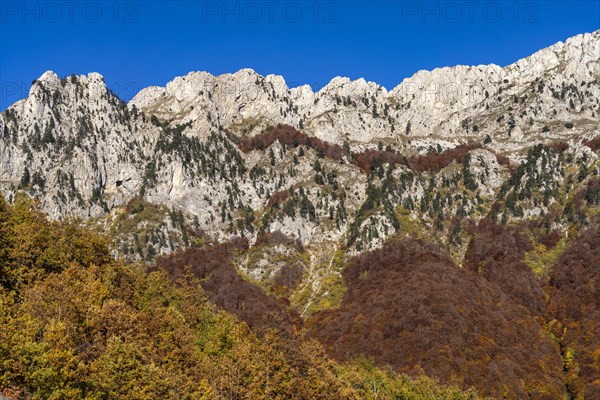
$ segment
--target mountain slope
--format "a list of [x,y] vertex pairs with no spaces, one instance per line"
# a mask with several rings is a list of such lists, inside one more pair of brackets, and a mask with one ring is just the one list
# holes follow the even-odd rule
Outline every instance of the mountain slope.
[[[458,66],[419,72],[390,91],[372,82],[337,77],[316,93],[308,86],[289,89],[281,76],[261,76],[248,69],[218,76],[196,71],[159,87],[145,88],[127,105],[109,91],[99,73],[61,78],[49,71],[33,82],[29,96],[0,113],[0,192],[13,204],[22,192],[37,198],[53,220],[70,219],[109,236],[112,255],[130,261],[140,261],[176,280],[186,268],[201,280],[208,299],[256,328],[270,323],[283,333],[329,319],[349,321],[355,311],[365,308],[364,330],[392,332],[388,343],[402,345],[398,332],[409,335],[416,320],[432,335],[415,338],[424,359],[394,359],[390,352],[350,345],[372,343],[353,330],[313,332],[337,358],[365,355],[400,369],[421,366],[441,379],[478,388],[479,392],[501,396],[505,388],[514,397],[556,398],[584,393],[593,382],[595,341],[586,342],[590,317],[570,306],[584,287],[593,287],[594,269],[582,261],[578,266],[585,277],[568,290],[570,261],[561,257],[595,238],[586,232],[596,224],[600,203],[600,31],[571,38],[508,66]],[[410,247],[424,242],[440,256],[433,263],[415,256],[409,269],[401,258],[393,262],[402,272],[384,265],[375,280],[348,279],[349,271],[378,249],[391,249],[398,240]],[[464,308],[464,323],[479,327],[485,343],[465,350],[451,349],[458,336],[444,310]],[[456,359],[443,372],[432,367],[441,356],[426,353],[446,340]],[[512,317],[527,331],[541,334],[532,357],[520,348],[529,340],[504,321]],[[433,310],[417,305],[448,276],[458,283],[431,297],[445,306]],[[392,292],[387,303],[371,293],[374,285],[386,294],[389,282],[421,295],[417,301]],[[505,358],[480,375],[490,348]],[[464,287],[482,301],[472,305],[458,288]],[[399,304],[414,313],[395,318]],[[433,345],[430,338],[448,331],[448,335]],[[497,312],[499,324],[482,316]],[[539,383],[539,388],[521,383],[527,378]],[[493,298],[505,306],[502,312],[495,310]],[[568,348],[578,349],[573,363]],[[263,319],[267,307],[275,317]],[[223,243],[248,243],[240,247]]]

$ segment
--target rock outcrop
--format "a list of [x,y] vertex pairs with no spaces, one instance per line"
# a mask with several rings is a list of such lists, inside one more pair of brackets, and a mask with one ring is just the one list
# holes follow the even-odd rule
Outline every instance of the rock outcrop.
[[[447,196],[438,205],[443,211],[471,213],[493,196],[508,175],[507,162],[524,162],[528,148],[537,143],[566,142],[574,156],[594,160],[596,155],[586,144],[600,134],[600,31],[567,39],[508,66],[458,66],[419,72],[389,91],[373,82],[337,77],[316,93],[308,85],[289,89],[281,76],[261,76],[249,69],[218,76],[196,71],[161,86],[143,89],[127,105],[107,89],[101,74],[61,78],[48,71],[32,84],[29,96],[0,113],[0,191],[11,200],[20,189],[40,198],[52,218],[78,217],[98,221],[106,230],[113,226],[121,209],[136,198],[166,207],[153,221],[140,222],[137,233],[155,232],[154,252],[167,252],[190,242],[181,231],[183,226],[217,241],[240,235],[254,240],[259,232],[280,231],[307,244],[325,241],[363,243],[355,251],[380,246],[387,237],[403,230],[394,214],[399,206],[410,211],[411,218],[420,218],[416,212],[433,180],[436,186],[468,175],[470,196],[455,201]],[[388,200],[375,199],[371,187],[384,181],[390,164],[376,155],[386,151],[388,160],[437,153],[468,143],[482,144],[470,152],[467,169],[460,158],[432,177],[413,173],[409,163],[396,163],[390,179],[400,179],[402,184],[385,186]],[[303,143],[275,143],[246,152],[239,148],[239,140],[249,140],[281,123],[309,138]],[[372,149],[369,168],[358,169],[354,156]],[[324,154],[322,143],[343,147],[342,156],[331,158]],[[286,203],[271,208],[271,196],[287,191]],[[387,209],[383,214],[362,215],[373,200],[376,207]],[[181,224],[167,216],[181,213]],[[321,145],[310,143],[310,138],[318,138]]]

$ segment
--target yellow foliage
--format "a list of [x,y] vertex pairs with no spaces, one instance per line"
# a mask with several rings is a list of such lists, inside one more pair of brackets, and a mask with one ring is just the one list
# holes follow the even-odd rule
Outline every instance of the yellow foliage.
[[[464,393],[455,388],[444,388],[428,378],[420,377],[413,381],[363,362],[339,366],[329,358],[318,343],[295,337],[285,339],[270,331],[259,337],[234,317],[208,303],[198,281],[188,274],[174,285],[163,272],[148,273],[139,265],[125,265],[110,258],[106,240],[69,223],[49,222],[33,201],[20,197],[13,208],[0,199],[0,374],[1,393],[16,398],[45,399],[203,399],[230,398],[254,400],[267,399],[475,399],[473,392]],[[328,288],[337,287],[333,281]]]
[[565,238],[562,238],[555,246],[548,250],[544,244],[538,244],[530,251],[526,253],[524,261],[532,270],[537,276],[545,276],[549,273],[551,266],[555,263],[557,259],[567,248],[567,243]]

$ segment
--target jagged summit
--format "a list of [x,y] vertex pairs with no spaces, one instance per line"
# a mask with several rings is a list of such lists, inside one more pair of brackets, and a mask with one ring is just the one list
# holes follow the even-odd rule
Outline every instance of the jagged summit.
[[[389,92],[383,87],[373,82],[336,77],[316,93],[307,85],[289,90],[283,78],[270,75],[264,78],[252,70],[244,69],[235,73],[216,76],[203,72],[193,73],[175,79],[162,88],[153,87],[141,91],[129,104],[159,115],[174,113],[184,121],[198,119],[202,115],[198,108],[214,113],[220,124],[237,132],[240,125],[245,134],[256,134],[268,124],[284,122],[302,129],[319,138],[341,144],[345,141],[367,143],[373,140],[388,138],[394,140],[398,135],[397,125],[402,121],[404,131],[418,137],[441,136],[451,139],[472,135],[473,131],[465,132],[461,125],[470,119],[487,119],[486,123],[477,123],[478,131],[476,136],[494,135],[507,130],[492,121],[500,118],[499,104],[504,102],[501,94],[521,97],[541,83],[550,88],[551,93],[526,97],[531,109],[547,109],[561,118],[556,105],[544,104],[532,104],[540,100],[551,103],[555,93],[563,90],[563,86],[576,87],[589,84],[590,99],[598,94],[598,58],[600,31],[589,34],[582,34],[537,52],[533,55],[502,68],[496,65],[462,66],[438,68],[431,71],[422,70],[407,78]],[[537,124],[520,124],[516,121],[509,129],[523,132],[514,138],[518,141],[531,135],[532,126],[537,131]],[[545,96],[550,96],[549,102],[541,99]],[[553,75],[548,83],[544,82],[549,75]]]
[[[336,77],[316,93],[307,85],[289,88],[281,75],[262,76],[250,69],[215,76],[206,72],[191,72],[162,86],[145,87],[127,105],[111,92],[99,73],[61,78],[48,70],[31,87],[30,96],[0,113],[0,188],[8,197],[25,187],[43,199],[45,209],[54,217],[104,218],[137,197],[184,212],[212,237],[219,239],[241,234],[255,237],[259,230],[279,230],[307,244],[322,240],[338,241],[361,232],[371,231],[367,247],[377,247],[397,228],[382,228],[395,223],[389,214],[355,219],[367,195],[368,175],[374,170],[385,172],[379,163],[403,166],[420,174],[432,166],[448,168],[467,153],[473,158],[472,173],[482,179],[469,185],[482,196],[493,196],[507,174],[507,162],[524,163],[532,145],[565,142],[574,156],[594,160],[597,155],[586,144],[600,135],[599,31],[569,39],[503,68],[496,65],[458,66],[418,72],[390,91],[374,82]],[[405,207],[414,207],[427,190],[428,184],[404,178],[404,189],[413,192],[393,195]],[[271,210],[276,200],[291,195],[293,204],[303,204],[302,219],[288,209],[290,215]],[[333,185],[347,197],[323,200],[322,185]],[[167,252],[178,246],[167,240],[152,251]],[[420,158],[432,153],[446,154],[430,162]],[[246,214],[242,222],[235,222],[250,209],[263,220]],[[324,214],[335,224],[318,222]],[[309,187],[299,196],[297,188]],[[293,153],[303,145],[302,155]]]
[[37,81],[47,83],[59,82],[60,80],[59,76],[55,73],[49,70],[45,72],[37,79]]
[[62,78],[52,71],[45,71],[38,79],[33,81],[30,89],[29,96],[23,103],[32,105],[32,101],[38,103],[42,99],[48,96],[53,99],[51,104],[55,104],[57,100],[68,101],[79,101],[81,97],[97,99],[104,97],[114,97],[116,101],[120,101],[116,97],[107,87],[103,76],[96,72],[92,72],[86,75],[73,75]]
[[[337,77],[316,93],[308,84],[290,89],[281,75],[262,76],[249,69],[215,76],[206,72],[191,72],[162,86],[147,87],[126,104],[108,89],[100,73],[60,78],[49,70],[32,84],[29,96],[0,113],[0,191],[10,204],[23,193],[37,198],[52,219],[71,218],[108,235],[113,254],[124,259],[152,264],[159,255],[169,255],[156,264],[175,279],[194,273],[210,300],[248,322],[262,318],[267,329],[293,322],[282,313],[267,313],[278,307],[298,313],[308,324],[288,331],[305,332],[322,343],[329,354],[341,359],[362,355],[399,370],[422,369],[445,382],[471,386],[496,397],[542,399],[597,398],[599,367],[595,355],[598,327],[598,280],[600,219],[600,31],[568,39],[503,68],[497,65],[457,66],[418,72],[390,91],[374,82]],[[0,200],[0,233],[28,239],[7,244],[8,263],[0,261],[0,277],[11,269],[27,280],[41,268],[56,278],[54,262],[63,258],[43,241],[63,240],[52,232],[65,227],[41,221],[22,229],[23,205],[12,210]],[[67,276],[82,284],[116,280],[90,267],[90,279],[83,279],[69,267]],[[57,303],[44,301],[44,282],[33,280],[23,298],[32,297],[54,309]],[[125,280],[144,289],[144,298],[163,287]],[[38,344],[41,331],[35,325],[29,335]],[[368,373],[378,395],[380,377]],[[22,305],[10,300],[8,320],[12,312]],[[321,358],[310,345],[306,354]]]
[[[394,97],[415,87],[415,82],[422,86],[429,82],[441,79],[448,80],[447,84],[454,83],[460,85],[465,81],[475,82],[486,77],[489,82],[497,83],[506,76],[524,80],[526,78],[535,79],[546,71],[551,70],[560,64],[567,68],[574,69],[581,64],[586,67],[588,63],[594,64],[594,68],[585,68],[585,72],[592,78],[598,75],[598,60],[600,52],[600,30],[589,33],[580,34],[559,42],[504,67],[493,64],[472,66],[464,65],[436,68],[430,71],[422,70],[407,78],[389,91],[389,95]],[[186,75],[175,78],[164,87],[152,86],[142,89],[129,103],[141,107],[155,99],[158,93],[172,92],[186,86],[197,88],[212,87],[213,83],[225,83],[238,90],[244,90],[244,84],[258,80],[263,80],[285,91],[303,92],[306,96],[310,85],[303,85],[289,90],[282,76],[270,74],[264,77],[250,68],[244,68],[234,73],[228,73],[215,76],[207,72],[191,72]],[[345,77],[336,76],[317,93],[350,85],[352,90],[360,91],[365,89],[378,90],[388,93],[386,89],[375,82],[368,82],[361,78],[355,80]],[[51,85],[55,85],[62,80],[52,71],[46,71],[36,81]],[[80,75],[76,79],[93,82],[104,82],[103,76],[95,71],[86,75]]]
[[[503,68],[496,65],[461,66],[438,68],[431,71],[422,70],[407,78],[390,91],[374,82],[337,76],[316,93],[307,85],[289,89],[283,77],[275,75],[261,76],[250,68],[216,76],[206,72],[192,72],[172,80],[164,87],[153,86],[143,89],[129,102],[130,106],[161,117],[185,123],[190,121],[202,130],[221,127],[229,128],[237,134],[254,135],[269,125],[283,122],[304,130],[311,135],[340,145],[346,140],[358,143],[366,143],[382,139],[397,140],[399,131],[418,137],[442,136],[450,140],[459,140],[473,135],[478,137],[495,136],[503,132],[508,138],[519,142],[529,137],[556,117],[560,119],[571,118],[553,102],[557,92],[585,86],[591,102],[599,95],[597,82],[599,75],[600,31],[576,36],[555,44]],[[523,124],[515,120],[508,129],[517,132],[517,136],[507,135],[507,129],[494,121],[501,117],[503,95],[524,97],[530,108],[546,114],[542,119],[539,113],[532,123]],[[97,73],[75,77],[88,91],[92,98],[102,97],[106,90],[104,79]],[[46,90],[59,90],[59,83],[73,78],[61,79],[49,70],[38,79]],[[595,118],[588,105],[582,104],[580,121]],[[477,119],[477,132],[463,130],[466,121]],[[540,88],[540,84],[551,93],[535,93],[534,87]],[[525,93],[534,89],[533,97]],[[33,85],[31,95],[37,89]]]
[[96,82],[105,82],[103,75],[97,72],[91,72],[86,75],[78,75],[80,76],[74,74],[68,77],[60,78],[54,71],[48,70],[42,74],[39,78],[34,81],[36,83],[40,83],[50,85],[56,85],[62,82],[64,84],[69,83],[75,83],[75,81]]

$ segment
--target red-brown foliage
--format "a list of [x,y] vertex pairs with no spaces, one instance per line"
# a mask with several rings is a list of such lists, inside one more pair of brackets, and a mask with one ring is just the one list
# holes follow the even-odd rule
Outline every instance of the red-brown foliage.
[[524,262],[525,253],[533,248],[528,236],[523,232],[525,228],[518,226],[509,226],[499,225],[495,221],[486,218],[480,221],[467,248],[464,259],[464,267],[491,282],[498,285],[513,301],[530,309],[536,314],[543,314],[545,307],[545,295],[539,280],[532,271]]
[[392,152],[369,149],[359,153],[353,153],[352,163],[357,166],[368,174],[371,172],[371,168],[374,163],[381,164],[387,163],[392,164],[399,164],[408,165],[408,161],[405,156]]
[[412,170],[417,172],[436,171],[446,167],[454,161],[461,162],[468,152],[475,149],[481,148],[481,144],[471,143],[469,144],[462,144],[454,148],[443,151],[439,153],[433,153],[425,155],[413,156],[409,158],[409,165]]
[[288,263],[281,268],[275,275],[274,280],[275,286],[281,287],[285,287],[289,289],[293,289],[298,286],[301,282],[303,274],[304,269],[301,263]]
[[554,141],[547,146],[552,149],[556,152],[560,152],[561,153],[567,150],[569,147],[568,143],[567,143],[563,141]]
[[302,323],[298,315],[288,309],[285,303],[265,294],[260,288],[241,278],[232,263],[231,258],[233,249],[246,249],[248,244],[245,239],[239,239],[227,243],[200,249],[191,248],[184,251],[177,252],[167,257],[160,257],[151,269],[165,270],[174,281],[184,277],[186,273],[190,272],[199,279],[207,297],[210,301],[233,314],[259,332],[272,327],[290,338]]
[[276,127],[271,128],[260,134],[253,137],[242,137],[237,140],[237,144],[243,152],[248,152],[256,149],[261,150],[266,148],[276,141],[289,146],[294,147],[301,145],[305,145],[316,150],[321,150],[325,157],[337,160],[349,155],[343,148],[338,145],[326,142],[314,137],[309,136],[288,125],[279,125]]
[[547,233],[543,233],[539,235],[537,239],[539,243],[543,244],[545,247],[549,249],[553,247],[559,242],[563,235],[558,230],[554,230]]
[[380,364],[389,364],[399,371],[411,371],[420,367],[428,374],[465,387],[473,385],[486,394],[500,398],[506,389],[510,398],[551,399],[563,399],[562,363],[558,349],[527,309],[515,303],[497,286],[466,270],[459,268],[435,247],[422,241],[405,239],[387,243],[382,249],[360,255],[351,260],[343,274],[348,288],[340,308],[316,313],[309,325],[309,334],[320,340],[333,357],[343,361],[363,354],[372,357]]
[[580,189],[573,197],[573,203],[574,207],[578,210],[582,210],[586,205],[591,206],[595,205],[600,204],[600,178],[590,178],[585,187]]
[[506,156],[500,154],[496,154],[496,158],[498,163],[503,166],[508,167],[510,167],[510,159]]
[[455,160],[461,162],[463,158],[468,152],[482,146],[474,143],[460,145],[442,152],[416,156],[412,156],[408,159],[404,156],[391,151],[382,151],[369,149],[359,153],[350,154],[339,145],[330,143],[308,135],[288,125],[280,125],[268,129],[264,132],[253,137],[236,137],[232,134],[228,134],[229,139],[233,141],[243,152],[265,149],[276,141],[292,147],[304,145],[322,152],[325,157],[336,160],[340,160],[345,156],[352,159],[352,163],[356,165],[368,174],[374,161],[378,163],[386,163],[407,165],[415,172],[436,171],[445,167]]
[[282,244],[295,247],[298,252],[304,252],[304,248],[300,240],[291,238],[287,236],[277,229],[276,231],[272,232],[268,232],[260,233],[257,237],[255,244],[257,246],[264,244],[273,245],[278,244]]
[[583,393],[585,399],[600,398],[593,396],[600,394],[600,312],[600,227],[597,226],[580,235],[572,246],[561,255],[552,269],[548,293],[550,294],[549,311],[560,323],[555,329],[555,334],[562,339],[562,348],[575,350],[575,359],[576,367],[571,368],[575,373],[574,382],[572,390],[578,399]]
[[587,142],[584,142],[584,145],[588,146],[590,148],[594,151],[596,151],[600,150],[600,136],[597,137]]
[[373,164],[389,163],[406,165],[412,170],[416,172],[437,171],[449,165],[454,161],[461,162],[465,155],[470,151],[481,147],[481,144],[463,144],[454,148],[443,151],[439,153],[433,153],[425,155],[412,156],[408,158],[394,152],[374,150],[369,149],[362,152],[353,154],[353,163],[368,174]]
[[278,205],[284,202],[289,196],[289,191],[287,190],[283,190],[275,193],[268,199],[267,203],[267,207],[272,207],[277,204]]

